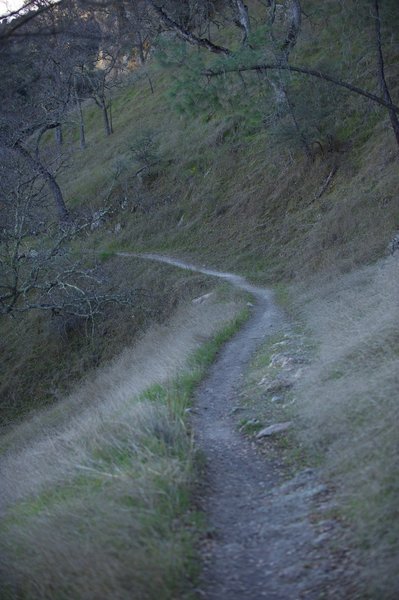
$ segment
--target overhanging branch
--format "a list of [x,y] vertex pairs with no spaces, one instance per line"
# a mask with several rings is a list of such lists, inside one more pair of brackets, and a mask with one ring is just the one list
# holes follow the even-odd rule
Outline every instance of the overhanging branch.
[[399,107],[392,103],[380,97],[354,85],[336,78],[328,74],[318,70],[311,69],[283,64],[259,64],[248,66],[228,67],[216,70],[210,69],[203,71],[203,75],[209,77],[224,75],[224,74],[237,72],[239,73],[251,71],[264,72],[269,70],[288,71],[298,73],[323,80],[345,89],[355,94],[363,96],[395,113],[399,114]]
[[188,43],[195,46],[202,47],[214,53],[221,54],[228,56],[232,53],[230,50],[222,46],[216,45],[206,38],[201,38],[197,36],[190,31],[187,30],[182,27],[167,14],[163,8],[157,5],[157,3],[152,0],[147,0],[149,5],[158,17],[167,30],[173,31],[182,39]]

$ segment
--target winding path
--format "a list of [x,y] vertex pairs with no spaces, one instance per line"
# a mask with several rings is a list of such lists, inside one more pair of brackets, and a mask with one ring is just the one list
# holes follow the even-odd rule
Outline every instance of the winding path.
[[[270,291],[250,284],[240,276],[195,266],[173,258],[152,254],[119,253],[120,256],[132,256],[165,263],[223,279],[253,295],[255,302],[250,318],[242,329],[225,345],[196,394],[193,424],[197,446],[205,457],[207,474],[204,496],[204,507],[208,516],[209,536],[203,545],[203,569],[198,596],[207,600],[255,600],[262,597],[271,600],[291,600],[325,598],[349,598],[346,591],[341,591],[338,581],[341,577],[340,569],[326,545],[334,522],[320,516],[328,504],[324,487],[320,483],[315,472],[307,469],[289,481],[282,481],[280,465],[259,453],[254,444],[237,431],[237,418],[233,415],[245,370],[258,345],[285,325],[284,317],[275,305]],[[319,512],[321,531],[310,524],[310,516],[314,516],[315,510]]]

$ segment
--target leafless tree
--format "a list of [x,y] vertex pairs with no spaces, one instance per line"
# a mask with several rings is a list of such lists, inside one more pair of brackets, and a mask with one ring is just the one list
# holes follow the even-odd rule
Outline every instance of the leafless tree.
[[[82,87],[78,90],[78,73],[82,71],[83,65],[92,64],[98,54],[100,31],[89,15],[80,15],[72,3],[62,3],[54,8],[48,3],[38,3],[30,2],[29,7],[31,12],[34,5],[38,7],[36,19],[28,19],[17,31],[29,34],[27,38],[9,37],[7,43],[2,44],[1,81],[2,104],[0,108],[0,146],[10,149],[24,159],[33,174],[39,175],[48,184],[61,223],[69,220],[69,212],[56,176],[56,171],[41,147],[41,142],[46,132],[52,130],[58,133],[58,141],[62,132],[62,125],[76,109],[76,103],[80,109]],[[54,27],[61,27],[65,30],[49,37],[29,36]],[[81,146],[85,146],[82,110],[80,113]],[[41,10],[46,5],[49,10]]]
[[54,200],[54,204],[61,222],[68,221],[69,215],[61,189],[56,179],[54,171],[51,165],[47,164],[40,151],[40,143],[45,133],[50,130],[60,130],[62,114],[68,101],[68,96],[61,92],[61,86],[55,85],[54,80],[56,76],[55,69],[52,65],[51,83],[45,72],[49,61],[38,60],[32,69],[32,62],[36,60],[36,56],[31,59],[33,53],[30,47],[31,54],[18,52],[16,58],[17,63],[12,60],[2,65],[2,105],[0,109],[0,145],[3,149],[7,149],[22,158],[30,169],[32,174],[40,176],[47,184]]
[[113,133],[113,128],[111,106],[111,100],[109,94],[110,90],[118,84],[115,71],[118,57],[118,48],[115,55],[104,49],[100,55],[101,65],[94,65],[86,64],[82,65],[81,75],[84,79],[86,86],[86,92],[88,97],[92,98],[101,111],[103,120],[105,134],[108,136]]
[[106,306],[112,303],[129,304],[131,299],[128,291],[112,292],[108,291],[109,286],[97,264],[88,265],[86,260],[78,259],[74,256],[70,248],[70,242],[89,228],[90,223],[86,221],[66,225],[61,229],[56,225],[40,220],[46,218],[44,189],[39,177],[32,176],[22,161],[17,165],[18,177],[13,180],[8,179],[6,187],[2,188],[1,200],[0,263],[0,314],[15,314],[35,310],[50,312],[53,315],[68,315],[84,320],[92,329],[96,316],[103,312]]

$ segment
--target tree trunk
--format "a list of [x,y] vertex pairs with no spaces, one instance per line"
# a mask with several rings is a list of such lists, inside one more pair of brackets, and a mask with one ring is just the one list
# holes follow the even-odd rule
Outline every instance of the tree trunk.
[[109,104],[109,122],[111,135],[114,132],[113,127],[113,121],[112,104],[112,99],[110,99]]
[[59,125],[55,128],[55,138],[57,145],[61,146],[63,143],[63,134],[62,127],[63,126]]
[[294,107],[289,96],[287,88],[283,85],[283,90],[285,97],[290,116],[305,153],[308,158],[313,161],[314,159],[314,155],[311,147],[305,134],[301,128],[296,117]]
[[148,80],[150,86],[151,92],[153,95],[154,93],[154,88],[152,80],[149,74],[147,73],[146,72],[146,76]]
[[142,36],[140,31],[138,30],[136,33],[136,38],[137,42],[136,45],[138,52],[138,57],[140,66],[143,66],[145,63],[145,58],[143,42]]
[[62,193],[62,192],[54,176],[46,169],[42,166],[42,176],[46,179],[56,205],[60,221],[65,222],[69,221],[69,213],[66,207]]
[[302,130],[297,119],[294,108],[289,95],[288,90],[284,82],[280,80],[278,84],[270,79],[269,82],[273,88],[277,105],[285,106],[287,109],[296,132],[306,155],[310,160],[314,160],[314,154],[305,134]]
[[105,99],[102,99],[101,104],[102,111],[103,117],[104,130],[106,135],[109,136],[112,134],[112,129],[111,122],[110,122],[108,110]]
[[[277,63],[288,67],[290,53],[296,44],[300,32],[302,11],[301,8],[300,0],[291,0],[291,4],[289,8],[289,18],[290,24],[283,44],[278,44],[272,30],[271,37],[275,50]],[[314,159],[313,151],[304,132],[300,126],[295,111],[295,107],[290,98],[288,89],[281,75],[281,71],[278,72],[279,80],[278,84],[271,81],[272,86],[274,89],[277,104],[284,104],[287,109],[295,130],[307,157],[312,160]],[[273,14],[272,16],[273,22],[275,17],[275,1],[272,8]]]
[[248,43],[250,32],[250,25],[249,18],[248,9],[242,0],[233,0],[233,4],[236,10],[237,18],[237,23],[243,32],[242,35],[243,36],[242,41],[243,45],[248,45]]
[[302,12],[300,2],[300,0],[291,0],[290,19],[290,25],[288,30],[287,35],[282,47],[283,52],[286,54],[286,58],[288,59],[289,52],[293,49],[296,44],[300,32],[301,26],[301,22]]
[[[379,85],[382,96],[387,103],[393,104],[392,100],[386,80],[385,76],[384,57],[383,59],[381,36],[381,24],[379,12],[379,4],[378,0],[372,0],[372,16],[375,22],[375,35],[377,55]],[[389,114],[392,127],[396,140],[398,147],[399,145],[399,121],[397,112],[392,109],[389,109]]]
[[22,145],[20,142],[17,142],[14,147],[19,154],[28,162],[34,171],[36,171],[47,183],[53,198],[59,217],[60,222],[68,222],[70,219],[69,213],[64,200],[62,192],[55,178],[45,167],[38,158],[34,158]]
[[270,9],[269,24],[270,25],[272,26],[274,24],[276,15],[276,0],[269,0],[268,3]]
[[78,108],[79,120],[79,125],[80,143],[80,147],[82,150],[86,148],[85,128],[84,121],[83,113],[81,103],[81,101],[77,92],[78,91],[75,91],[76,103]]

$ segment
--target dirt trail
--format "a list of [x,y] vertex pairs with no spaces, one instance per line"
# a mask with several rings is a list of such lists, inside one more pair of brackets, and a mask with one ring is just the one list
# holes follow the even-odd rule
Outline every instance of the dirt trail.
[[[158,261],[221,278],[242,289],[252,293],[255,301],[250,318],[246,324],[222,350],[207,377],[197,391],[193,419],[196,442],[205,457],[207,473],[204,502],[210,528],[209,538],[203,544],[203,568],[199,596],[208,600],[240,600],[264,598],[271,600],[297,600],[301,598],[352,598],[347,588],[343,590],[343,568],[328,549],[337,524],[326,516],[331,507],[326,488],[321,484],[315,471],[306,469],[288,481],[282,478],[283,468],[273,459],[268,459],[257,450],[256,445],[238,432],[234,410],[245,370],[257,346],[270,335],[285,326],[284,317],[275,305],[270,291],[250,284],[240,276],[199,267],[172,258],[146,253],[142,258]],[[123,256],[133,256],[128,253],[119,253]],[[317,520],[317,527],[310,523]]]

